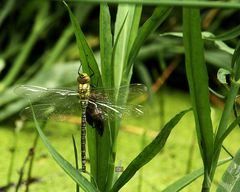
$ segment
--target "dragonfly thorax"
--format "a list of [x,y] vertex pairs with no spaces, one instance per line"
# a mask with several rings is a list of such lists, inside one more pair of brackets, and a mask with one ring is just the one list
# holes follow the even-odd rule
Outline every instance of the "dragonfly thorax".
[[88,100],[90,95],[90,77],[85,73],[80,73],[77,80],[78,80],[79,85],[78,88],[78,92],[81,100]]
[[90,84],[86,83],[87,84],[79,84],[78,91],[79,95],[81,100],[88,100],[90,96]]

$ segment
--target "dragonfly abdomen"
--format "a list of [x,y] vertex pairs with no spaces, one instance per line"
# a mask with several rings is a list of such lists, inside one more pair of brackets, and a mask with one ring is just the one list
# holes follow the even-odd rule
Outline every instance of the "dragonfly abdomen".
[[86,172],[86,125],[87,121],[86,116],[86,110],[88,103],[88,102],[90,95],[90,77],[85,73],[80,73],[78,79],[77,79],[79,83],[78,90],[82,110],[82,114],[81,130],[81,148],[82,166],[82,171],[85,172]]
[[102,136],[104,131],[104,116],[103,111],[94,104],[90,102],[89,102],[86,109],[86,119],[89,125],[91,125],[94,129],[95,127],[97,131],[100,136]]
[[86,125],[87,121],[86,116],[86,109],[88,104],[88,100],[83,100],[85,101],[81,101],[82,114],[81,117],[81,150],[82,166],[82,171],[85,172],[86,172]]

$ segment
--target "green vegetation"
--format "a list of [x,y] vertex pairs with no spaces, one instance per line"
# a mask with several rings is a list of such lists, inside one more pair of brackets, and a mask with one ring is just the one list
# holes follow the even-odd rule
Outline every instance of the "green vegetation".
[[[187,162],[191,157],[191,163],[190,170],[194,170],[201,167],[201,161],[199,151],[196,142],[196,135],[194,134],[193,117],[190,112],[180,122],[173,131],[163,151],[156,156],[150,163],[143,167],[141,174],[143,178],[140,184],[140,175],[136,174],[133,178],[121,191],[129,191],[136,190],[141,185],[143,191],[155,190],[160,191],[175,180],[185,175],[188,166]],[[159,109],[158,101],[155,100],[154,105],[150,107],[152,112],[148,113],[151,119],[140,119],[124,122],[119,133],[118,144],[118,152],[116,162],[121,164],[125,168],[131,161],[142,149],[142,136],[141,131],[146,130],[145,144],[149,143],[157,133],[159,127],[155,126],[160,124]],[[36,158],[33,169],[33,177],[39,178],[41,182],[30,185],[30,191],[44,191],[57,190],[65,192],[70,191],[74,191],[75,185],[71,180],[57,165],[51,157],[47,150],[40,141],[36,151]],[[67,123],[63,123],[49,122],[45,130],[45,132],[52,144],[64,157],[74,164],[73,148],[71,138],[73,133],[79,143],[78,133],[78,126]],[[180,108],[188,108],[190,105],[190,99],[184,92],[165,90],[161,95],[164,99],[165,119],[167,120],[175,114]],[[16,181],[18,178],[17,170],[21,167],[27,151],[32,144],[36,132],[32,124],[28,123],[28,127],[24,128],[19,134],[19,138],[17,150],[17,159],[15,162],[12,181]],[[3,153],[0,158],[1,164],[1,178],[6,178],[8,170],[9,162],[5,159],[10,157],[9,149],[5,146],[12,146],[12,142],[14,138],[13,131],[3,127],[0,131],[2,144],[0,149]],[[229,137],[224,144],[233,155],[238,147],[238,137],[239,131],[237,128]],[[197,191],[201,186],[201,179],[199,179],[182,191]],[[227,165],[218,168],[217,175],[213,187],[213,192],[217,183],[220,179]],[[215,109],[213,115],[215,125],[218,121],[220,111]],[[223,152],[221,158],[228,157],[227,153]],[[1,186],[5,184],[6,180],[1,179]],[[191,155],[189,154],[189,150],[193,148]],[[23,187],[20,191],[24,191]]]
[[[235,143],[239,130],[234,128],[240,125],[239,109],[240,65],[240,45],[238,38],[240,31],[238,23],[233,20],[238,12],[239,4],[222,2],[199,1],[143,1],[142,4],[117,0],[111,5],[102,0],[95,0],[82,4],[83,0],[72,2],[53,2],[33,0],[20,6],[14,4],[14,0],[10,0],[1,7],[0,26],[3,30],[0,37],[0,43],[3,48],[0,53],[0,121],[4,122],[1,128],[4,154],[8,154],[8,157],[2,156],[4,174],[1,185],[8,185],[12,191],[11,181],[15,183],[16,191],[22,190],[27,192],[43,185],[46,179],[45,191],[78,191],[80,187],[85,191],[145,191],[154,190],[158,191],[199,190],[206,192],[217,189],[217,191],[235,191],[239,185],[239,147]],[[128,85],[133,81],[142,81],[149,87],[149,98],[144,95],[134,99],[133,103],[146,103],[144,116],[134,120],[123,120],[121,132],[121,120],[113,114],[113,118],[104,118],[104,136],[99,136],[89,124],[87,131],[87,138],[89,161],[86,173],[75,167],[80,156],[79,146],[80,140],[78,127],[48,122],[41,123],[30,103],[34,124],[16,121],[16,115],[30,102],[12,93],[19,84],[36,85],[47,87],[76,87],[76,79],[79,70],[90,75],[92,84],[97,87],[114,90],[113,103],[124,106],[128,99],[128,91],[120,94],[119,87]],[[175,86],[188,86],[189,97],[166,88],[161,94],[157,93],[174,70]],[[63,180],[58,175],[56,185],[52,168],[58,164],[62,168]],[[54,159],[56,164],[45,155],[46,148]],[[218,166],[232,160],[228,168]],[[76,139],[75,152],[72,140],[72,133]],[[40,145],[35,154],[34,149],[40,139]],[[26,190],[20,187],[25,180]],[[87,35],[93,33],[97,40]],[[66,118],[78,124],[74,118]],[[214,8],[235,8],[233,9],[212,9]],[[155,6],[145,8],[150,3]],[[24,96],[23,92],[18,92],[19,96]],[[45,168],[41,170],[41,160]],[[17,168],[20,175],[14,174]],[[19,30],[12,28],[21,26]],[[11,134],[15,125],[15,133]],[[115,169],[121,169],[125,168],[119,172]],[[219,106],[213,109],[212,105]],[[201,179],[195,180],[202,175]],[[25,153],[19,149],[24,149]]]

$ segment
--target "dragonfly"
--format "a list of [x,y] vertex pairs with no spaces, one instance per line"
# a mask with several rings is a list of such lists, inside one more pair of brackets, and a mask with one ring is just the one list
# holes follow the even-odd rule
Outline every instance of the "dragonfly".
[[86,129],[87,123],[94,128],[96,128],[97,133],[101,136],[103,135],[105,122],[109,119],[123,118],[131,116],[139,116],[143,115],[143,106],[139,104],[129,103],[124,102],[127,100],[133,100],[142,95],[147,95],[147,89],[145,85],[141,84],[134,84],[122,86],[118,89],[93,88],[90,84],[90,77],[85,73],[79,73],[77,80],[78,84],[78,89],[76,90],[64,88],[65,89],[38,87],[40,86],[21,85],[14,90],[17,94],[26,98],[31,102],[31,107],[27,107],[20,113],[23,118],[31,119],[33,118],[31,109],[32,107],[37,120],[49,120],[66,121],[68,116],[81,116],[81,154],[82,172],[86,172]]

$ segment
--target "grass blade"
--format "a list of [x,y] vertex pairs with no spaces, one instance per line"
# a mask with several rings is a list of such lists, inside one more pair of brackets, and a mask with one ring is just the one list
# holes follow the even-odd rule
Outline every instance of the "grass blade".
[[239,57],[240,51],[240,42],[238,42],[236,49],[233,55],[232,62],[233,71],[234,75],[233,73],[234,77],[234,81],[236,81],[239,85],[240,83],[239,81],[240,77],[240,55]]
[[[75,164],[76,169],[78,170],[79,169],[78,158],[78,153],[75,139],[73,135],[72,134],[72,138],[74,150]],[[76,182],[76,192],[79,192],[79,186]]]
[[78,47],[79,51],[80,59],[82,67],[83,72],[84,72],[91,76],[91,82],[93,85],[97,85],[101,86],[102,84],[102,80],[100,74],[99,68],[94,56],[93,52],[89,46],[79,24],[77,19],[74,15],[69,7],[65,1],[63,1],[68,10],[72,25],[73,25],[74,30]]
[[149,145],[145,147],[141,153],[129,164],[125,171],[124,171],[116,182],[111,190],[111,192],[113,192],[117,191],[128,182],[141,167],[142,167],[155,157],[164,146],[172,130],[184,115],[192,109],[188,109],[183,111],[179,113],[168,122],[157,136]]
[[218,139],[218,143],[216,143],[216,146],[221,146],[224,140],[232,131],[238,124],[239,126],[240,120],[240,116],[238,116],[228,127],[222,136]]
[[[200,168],[184,176],[176,181],[165,188],[162,192],[177,192],[181,190],[182,189],[187,186],[201,176],[204,172],[204,168]],[[219,161],[218,166],[222,165],[232,160],[232,158],[229,158]]]
[[208,176],[210,172],[211,168],[212,159],[213,153],[213,131],[211,118],[210,113],[210,105],[208,95],[208,75],[204,57],[203,41],[201,35],[201,31],[200,26],[201,22],[200,17],[200,10],[196,9],[184,8],[183,11],[183,36],[185,51],[185,56],[186,70],[187,76],[193,108],[194,113],[196,130],[198,139],[198,143],[201,153],[205,169],[205,174],[203,188],[210,188],[211,183]]
[[[79,171],[76,169],[66,160],[59,154],[49,142],[48,140],[41,129],[36,119],[35,114],[33,108],[30,109],[32,109],[33,117],[35,125],[36,128],[42,141],[46,147],[53,158],[62,169],[77,183],[78,183],[80,187],[84,189],[86,191],[92,192],[96,192],[97,190],[95,186],[88,181],[85,177],[81,175]],[[32,107],[31,103],[30,106]]]
[[221,150],[223,140],[224,140],[233,128],[234,125],[237,120],[238,122],[238,117],[228,128],[229,119],[231,115],[235,100],[239,90],[240,85],[237,81],[238,81],[240,71],[239,64],[240,60],[239,59],[239,55],[240,49],[239,44],[238,44],[233,56],[232,61],[232,65],[233,71],[232,76],[231,87],[230,87],[226,102],[225,103],[224,108],[219,125],[217,131],[214,144],[214,150],[215,150],[212,169],[211,174],[211,179],[214,176],[216,168],[216,163],[219,157]]
[[212,38],[213,39],[224,41],[233,39],[239,36],[240,34],[240,25],[237,26],[226,32],[220,35],[218,35]]
[[[113,62],[114,64],[114,80],[115,88],[119,87],[121,84],[129,84],[128,78],[129,80],[130,78],[128,73],[126,78],[125,68],[131,45],[132,42],[135,37],[138,30],[138,24],[140,19],[139,14],[139,7],[133,4],[120,4],[119,6],[118,4],[118,9],[116,18],[114,36],[114,45],[115,43],[114,52]],[[135,18],[136,14],[138,16]]]
[[[228,128],[228,124],[230,113],[231,115],[232,110],[235,100],[236,96],[237,96],[240,84],[235,82],[239,80],[240,72],[240,66],[239,68],[240,62],[240,56],[239,58],[240,50],[240,43],[238,43],[232,58],[233,77],[232,82],[230,89],[224,109],[220,123],[218,128],[216,137],[215,142],[216,143],[219,143],[220,137],[221,139],[223,135],[225,135]],[[218,144],[215,145],[216,148],[219,147]]]
[[[90,3],[98,3],[102,2],[115,3],[123,3],[140,4],[151,5],[156,4],[154,5],[168,6],[192,7],[196,7],[200,8],[203,7],[226,8],[240,9],[240,5],[237,1],[236,4],[234,1],[233,3],[227,2],[212,1],[206,0],[201,1],[195,0],[180,0],[182,1],[176,0],[134,0],[130,0],[132,1],[126,0],[89,0],[86,2]],[[77,0],[76,1],[81,2],[85,2],[87,1],[85,0]]]
[[216,191],[219,192],[238,192],[240,187],[240,176],[239,172],[240,164],[240,151],[239,149],[235,156],[230,165],[229,165],[227,169],[223,175],[222,179]]
[[108,5],[106,4],[100,4],[100,20],[99,18],[100,26],[100,48],[101,60],[101,64],[102,78],[104,87],[110,88],[114,86],[114,83],[113,76],[108,74],[113,74],[114,68],[112,62],[112,51],[113,51],[111,27],[111,18]]
[[156,7],[152,15],[143,25],[139,30],[138,34],[132,46],[130,51],[127,65],[127,69],[126,71],[127,73],[131,73],[131,69],[135,60],[136,57],[142,45],[148,36],[159,27],[160,24],[163,23],[163,22],[171,12],[172,9],[170,8]]

